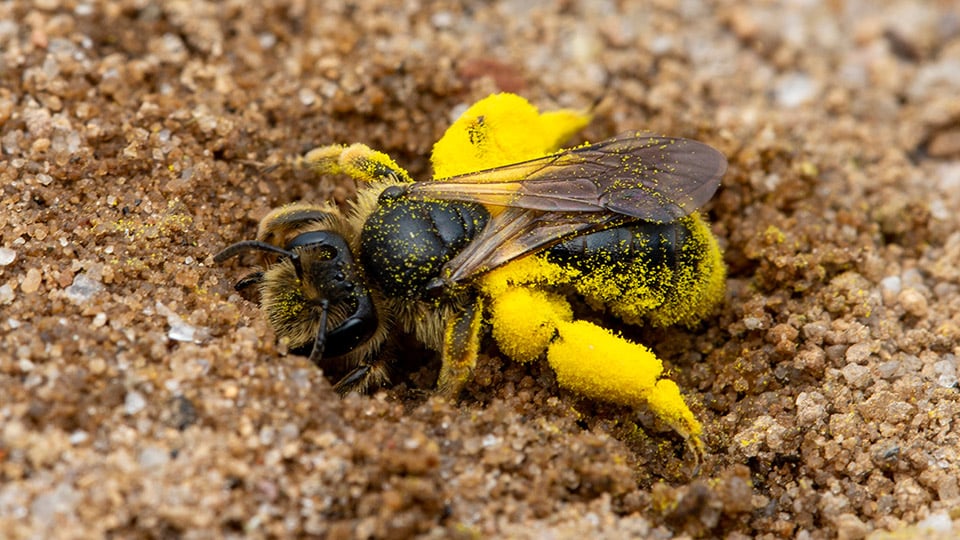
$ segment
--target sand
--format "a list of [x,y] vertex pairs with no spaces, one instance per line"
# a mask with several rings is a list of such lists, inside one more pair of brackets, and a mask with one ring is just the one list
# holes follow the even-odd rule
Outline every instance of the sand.
[[[0,528],[6,538],[326,537],[331,538],[861,538],[960,537],[960,391],[960,13],[953,2],[473,2],[254,2],[17,0],[0,4]],[[319,144],[360,141],[387,152],[418,178],[428,178],[430,146],[466,105],[501,89],[520,93],[542,108],[595,106],[595,120],[576,143],[636,128],[702,140],[725,152],[731,163],[719,193],[705,208],[729,265],[728,293],[716,313],[694,328],[637,329],[601,313],[577,312],[650,347],[660,356],[705,428],[706,455],[697,469],[683,440],[648,414],[577,397],[559,388],[545,361],[518,366],[485,340],[475,379],[457,403],[430,394],[439,366],[436,355],[411,341],[405,348],[392,386],[370,396],[337,397],[327,378],[304,358],[287,354],[259,309],[231,289],[247,267],[213,264],[211,253],[254,234],[259,219],[275,206],[300,199],[346,201],[356,192],[351,180],[283,168],[264,174],[258,165],[277,163]]]

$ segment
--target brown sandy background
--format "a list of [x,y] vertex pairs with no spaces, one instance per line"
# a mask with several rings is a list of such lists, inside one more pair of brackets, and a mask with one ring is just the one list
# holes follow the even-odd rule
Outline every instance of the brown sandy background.
[[[960,14],[954,1],[712,2],[395,2],[38,0],[0,2],[0,530],[9,538],[164,537],[503,538],[840,537],[960,536],[958,349],[960,338]],[[728,154],[731,164],[720,193],[707,208],[731,269],[725,304],[697,329],[631,329],[600,313],[594,319],[652,347],[663,358],[705,426],[708,453],[696,477],[682,440],[648,417],[562,392],[546,365],[515,366],[487,342],[474,383],[456,405],[429,397],[438,366],[435,356],[411,343],[394,387],[371,397],[337,398],[322,375],[302,357],[285,356],[259,310],[232,293],[242,267],[213,267],[210,253],[253,234],[259,218],[273,206],[299,199],[349,198],[352,182],[282,170],[264,176],[249,162],[274,163],[321,143],[362,141],[391,154],[417,177],[427,177],[429,147],[464,106],[498,89],[519,92],[543,108],[586,107],[603,96],[587,139],[639,128],[704,140]]]

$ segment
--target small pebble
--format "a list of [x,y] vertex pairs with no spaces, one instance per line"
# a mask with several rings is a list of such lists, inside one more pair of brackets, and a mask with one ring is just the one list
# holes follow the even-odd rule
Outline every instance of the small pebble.
[[929,515],[917,524],[917,528],[922,531],[926,531],[930,533],[950,534],[951,532],[955,534],[959,531],[954,526],[953,522],[946,511],[942,511]]
[[41,273],[37,268],[32,268],[27,271],[26,275],[20,285],[22,291],[29,294],[38,291],[42,277]]
[[124,402],[124,410],[127,415],[134,415],[143,410],[146,406],[146,401],[143,395],[136,391],[131,391],[126,394]]
[[209,330],[202,327],[197,327],[186,322],[176,313],[162,303],[158,302],[156,304],[157,311],[160,315],[165,316],[170,327],[168,334],[169,338],[175,341],[200,343],[206,340],[209,336]]
[[801,392],[796,399],[797,413],[797,423],[802,426],[812,426],[822,422],[826,419],[827,415],[826,404],[826,398],[818,392]]
[[7,266],[14,262],[16,256],[16,252],[12,249],[4,247],[0,247],[0,266]]
[[164,465],[169,462],[169,452],[161,448],[152,446],[148,446],[140,451],[138,458],[138,462],[143,469],[153,469]]
[[76,304],[82,304],[88,301],[97,293],[103,289],[103,285],[98,281],[94,280],[85,273],[75,275],[72,284],[64,289],[65,294],[70,300]]
[[891,305],[895,302],[897,295],[902,291],[902,282],[899,276],[894,275],[885,277],[880,281],[881,292],[882,292],[884,303],[887,305]]
[[807,75],[800,73],[792,73],[785,76],[781,79],[776,88],[776,98],[778,105],[788,108],[793,108],[808,102],[815,98],[819,90],[817,83]]
[[872,381],[872,376],[868,367],[857,364],[848,364],[841,369],[841,373],[847,383],[856,388],[866,388]]
[[898,296],[898,301],[907,313],[917,317],[922,318],[926,316],[928,311],[928,303],[925,297],[918,291],[912,288],[905,288]]
[[762,319],[755,317],[745,317],[743,320],[745,327],[749,330],[754,330],[761,329],[763,325]]
[[57,515],[63,515],[72,514],[81,496],[68,481],[58,484],[52,489],[44,493],[39,494],[33,501],[30,507],[32,519],[42,523],[49,523],[55,520]]
[[13,287],[10,286],[10,284],[4,284],[0,286],[0,305],[4,305],[12,303],[16,296]]

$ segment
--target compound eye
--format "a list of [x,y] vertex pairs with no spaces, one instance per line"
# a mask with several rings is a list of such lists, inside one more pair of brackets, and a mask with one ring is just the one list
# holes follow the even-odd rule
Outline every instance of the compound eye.
[[329,231],[313,231],[300,234],[295,237],[287,244],[286,249],[292,251],[297,248],[302,248],[309,249],[312,255],[316,257],[320,260],[334,260],[340,256],[338,245],[343,243],[342,239]]

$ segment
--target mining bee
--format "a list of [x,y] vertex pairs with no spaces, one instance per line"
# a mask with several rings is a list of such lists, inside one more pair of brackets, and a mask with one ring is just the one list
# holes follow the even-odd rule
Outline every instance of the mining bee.
[[388,383],[391,357],[382,350],[399,332],[409,333],[442,355],[439,392],[454,399],[469,380],[477,359],[482,328],[488,324],[502,352],[520,362],[545,356],[562,386],[589,397],[632,406],[645,405],[699,448],[701,427],[653,352],[591,322],[574,320],[568,297],[576,294],[596,310],[606,309],[630,324],[694,324],[707,314],[723,296],[725,271],[715,237],[696,211],[713,196],[726,169],[726,158],[711,146],[691,140],[629,132],[600,142],[559,150],[561,144],[590,120],[587,113],[565,110],[542,113],[517,95],[491,95],[469,108],[433,147],[434,180],[416,182],[388,156],[361,144],[320,146],[295,161],[321,174],[346,174],[365,183],[344,212],[332,204],[296,203],[275,209],[262,219],[256,239],[235,243],[213,257],[217,263],[250,251],[264,254],[264,268],[238,280],[237,290],[255,287],[272,327],[293,353],[307,356],[314,364],[329,371],[335,358],[345,366],[335,388],[341,393],[367,390]]

